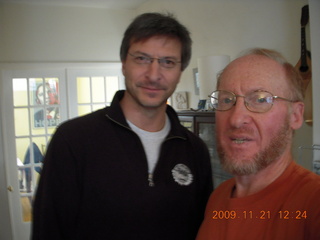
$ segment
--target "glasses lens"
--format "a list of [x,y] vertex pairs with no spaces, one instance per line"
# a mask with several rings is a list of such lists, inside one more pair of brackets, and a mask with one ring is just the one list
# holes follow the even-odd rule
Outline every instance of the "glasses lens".
[[151,59],[149,57],[143,56],[134,56],[134,61],[139,64],[147,64],[151,62]]
[[176,61],[172,60],[173,59],[162,58],[160,59],[158,59],[160,65],[165,68],[174,68],[176,65]]
[[221,111],[229,110],[234,104],[236,99],[234,94],[230,92],[226,91],[216,91],[211,94],[211,102],[214,109]]
[[270,93],[262,91],[256,91],[258,92],[254,92],[249,95],[245,97],[245,102],[247,107],[250,111],[257,112],[265,112],[269,110],[272,107],[273,103],[273,95]]

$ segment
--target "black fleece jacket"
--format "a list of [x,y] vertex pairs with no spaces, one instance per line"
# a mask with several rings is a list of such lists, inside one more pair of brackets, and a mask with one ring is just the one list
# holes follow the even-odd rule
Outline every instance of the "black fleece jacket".
[[32,235],[32,240],[85,239],[96,240],[100,239],[121,240],[191,240],[195,238],[198,229],[202,221],[207,200],[212,190],[212,180],[209,154],[206,146],[203,141],[181,125],[175,111],[168,105],[167,114],[171,122],[171,130],[161,147],[160,156],[153,175],[154,186],[149,186],[147,160],[142,144],[138,136],[131,130],[126,121],[119,103],[125,91],[118,91],[110,106],[82,117],[65,122],[58,127],[49,145],[35,198],[33,214]]

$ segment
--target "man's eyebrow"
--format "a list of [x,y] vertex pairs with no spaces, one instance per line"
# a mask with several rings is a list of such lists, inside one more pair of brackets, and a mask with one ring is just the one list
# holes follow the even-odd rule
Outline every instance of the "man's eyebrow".
[[[139,51],[135,51],[135,52],[132,53],[134,54],[138,54],[148,57],[153,58],[150,54],[143,52]],[[161,59],[169,59],[178,60],[178,58],[174,56],[164,56],[162,57],[158,57]]]

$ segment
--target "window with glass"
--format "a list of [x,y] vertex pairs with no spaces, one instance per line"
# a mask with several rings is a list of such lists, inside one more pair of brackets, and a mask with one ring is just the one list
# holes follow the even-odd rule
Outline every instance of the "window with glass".
[[22,207],[23,221],[31,221],[31,212],[32,200],[38,179],[41,172],[43,157],[49,140],[56,127],[60,122],[59,78],[12,78],[13,93],[14,115],[15,141],[16,143],[16,156],[19,184],[19,188]]
[[93,77],[87,76],[85,77],[76,77],[77,87],[77,103],[78,115],[80,116],[110,105],[114,95],[116,91],[120,89],[119,76],[97,76]]

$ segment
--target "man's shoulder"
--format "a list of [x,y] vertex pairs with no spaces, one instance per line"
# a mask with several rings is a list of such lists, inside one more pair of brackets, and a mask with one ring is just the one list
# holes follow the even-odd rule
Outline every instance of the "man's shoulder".
[[213,194],[219,196],[227,196],[229,197],[231,192],[235,185],[235,179],[233,178],[229,178],[231,179],[226,180],[219,185],[214,191]]
[[315,173],[307,169],[306,169],[299,165],[295,163],[294,164],[293,170],[292,172],[292,176],[297,179],[298,179],[301,184],[306,185],[313,185],[314,187],[318,187],[320,190],[320,175],[318,175]]
[[295,199],[300,199],[300,201],[305,203],[306,205],[313,204],[310,202],[316,202],[320,201],[320,176],[316,174],[311,171],[306,169],[299,165],[295,163],[294,164],[291,174],[288,179],[286,183],[286,186],[290,192],[288,195],[288,198]]
[[214,190],[211,194],[210,198],[208,202],[208,209],[210,209],[210,210],[218,208],[218,209],[226,207],[227,202],[230,200],[230,196],[233,189],[235,185],[235,182],[234,177],[223,182],[216,188]]
[[61,123],[56,130],[60,132],[62,131],[65,132],[71,132],[75,134],[80,131],[85,131],[83,132],[91,131],[98,126],[107,119],[105,115],[106,109],[100,109],[96,111],[85,115],[73,118]]

